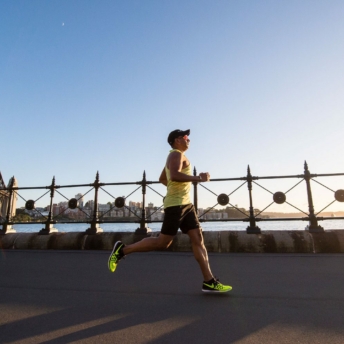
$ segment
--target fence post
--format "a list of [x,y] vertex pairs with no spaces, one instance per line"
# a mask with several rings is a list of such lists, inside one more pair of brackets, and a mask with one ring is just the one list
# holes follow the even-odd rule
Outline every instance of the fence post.
[[256,220],[254,215],[254,211],[252,197],[252,181],[253,179],[250,171],[250,167],[248,165],[247,172],[247,180],[249,195],[250,206],[249,211],[250,214],[249,219],[250,225],[246,228],[247,234],[260,234],[261,232],[260,228],[257,226],[256,225]]
[[54,232],[58,232],[58,230],[52,226],[57,222],[53,220],[53,202],[55,187],[55,175],[52,180],[52,184],[49,186],[50,192],[50,207],[47,221],[45,223],[45,227],[37,234],[42,235],[47,235]]
[[12,224],[13,224],[11,220],[12,220],[12,214],[11,216],[12,210],[12,206],[13,190],[15,178],[13,176],[10,183],[9,188],[8,202],[7,205],[5,222],[3,223],[3,227],[1,231],[0,229],[0,234],[16,233],[14,232],[17,232],[13,229]]
[[310,181],[312,177],[312,176],[308,168],[308,164],[305,160],[304,167],[304,178],[306,182],[307,192],[308,201],[309,213],[309,224],[310,225],[306,226],[305,230],[309,230],[309,232],[324,232],[324,231],[323,227],[319,226],[318,223],[317,219],[314,212],[314,208],[311,189]]
[[[194,206],[197,216],[198,214],[198,190],[197,188],[198,184],[197,182],[193,182],[194,190]],[[197,176],[196,166],[195,168],[194,166],[193,175],[196,176]]]
[[137,234],[146,234],[149,232],[151,232],[151,229],[147,227],[146,226],[147,221],[146,220],[145,200],[146,190],[147,181],[146,180],[146,174],[144,170],[143,174],[143,178],[141,182],[142,188],[142,209],[141,214],[140,227],[137,228],[135,232]]
[[99,182],[99,173],[97,170],[96,177],[96,178],[93,184],[95,190],[94,201],[94,205],[93,210],[92,219],[90,222],[90,227],[85,231],[87,235],[88,234],[93,235],[104,231],[99,227],[98,207],[98,192],[99,188],[101,185]]

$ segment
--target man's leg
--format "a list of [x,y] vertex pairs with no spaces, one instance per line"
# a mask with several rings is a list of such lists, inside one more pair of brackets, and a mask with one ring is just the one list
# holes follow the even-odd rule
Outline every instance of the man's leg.
[[209,264],[208,256],[206,248],[204,244],[203,238],[200,227],[196,229],[188,230],[187,234],[189,235],[191,242],[193,252],[194,256],[198,263],[201,269],[204,279],[204,281],[208,281],[212,279],[213,277]]
[[173,240],[174,236],[162,234],[160,233],[158,237],[154,237],[146,238],[140,241],[133,244],[127,245],[123,248],[123,254],[125,255],[130,254],[136,252],[144,252],[165,249],[169,247]]
[[115,244],[108,260],[108,267],[111,272],[113,272],[116,270],[118,263],[125,255],[136,252],[144,252],[163,249],[167,248],[172,242],[174,236],[170,235],[165,235],[160,233],[159,237],[150,238],[146,238],[140,241],[130,245],[125,246],[121,241],[117,241]]

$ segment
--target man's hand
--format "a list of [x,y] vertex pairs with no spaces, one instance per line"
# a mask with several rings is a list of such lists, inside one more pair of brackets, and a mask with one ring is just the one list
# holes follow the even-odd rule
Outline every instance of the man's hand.
[[207,171],[206,173],[201,173],[199,174],[200,180],[200,182],[206,182],[210,180],[210,175]]

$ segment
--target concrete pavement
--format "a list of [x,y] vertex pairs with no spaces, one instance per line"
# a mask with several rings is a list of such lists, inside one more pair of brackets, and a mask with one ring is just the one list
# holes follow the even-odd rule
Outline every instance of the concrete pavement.
[[0,264],[0,343],[192,343],[211,343],[215,342],[234,343],[344,343],[344,256],[339,254],[249,254],[209,253],[212,271],[224,282],[234,286],[231,292],[219,295],[208,295],[201,292],[201,274],[192,254],[188,252],[159,252],[134,254],[121,261],[117,271],[112,274],[107,269],[108,251],[2,250]]

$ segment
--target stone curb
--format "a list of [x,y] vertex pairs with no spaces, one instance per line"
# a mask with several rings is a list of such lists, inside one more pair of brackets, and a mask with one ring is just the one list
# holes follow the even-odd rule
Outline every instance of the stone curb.
[[[203,232],[204,242],[208,252],[239,253],[344,253],[344,230],[328,230],[323,233],[310,233],[307,231],[264,231],[260,234],[248,234],[243,231],[225,231],[213,232],[209,231]],[[4,235],[0,235],[0,249],[19,249],[24,250],[28,249],[39,250],[111,250],[115,242],[119,240],[126,244],[130,244],[141,240],[146,237],[158,236],[160,232],[153,232],[146,235],[137,234],[129,232],[113,232],[99,233],[95,235],[89,235],[83,232],[70,232],[66,233],[59,232],[46,235],[40,235],[37,233],[11,233]],[[188,236],[179,232],[174,239],[172,244],[166,251],[190,252],[192,250],[190,241]]]

